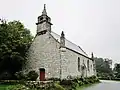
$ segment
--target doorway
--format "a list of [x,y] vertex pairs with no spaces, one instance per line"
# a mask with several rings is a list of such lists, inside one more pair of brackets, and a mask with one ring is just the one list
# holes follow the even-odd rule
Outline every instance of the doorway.
[[40,68],[39,71],[40,71],[40,75],[39,78],[40,76],[40,81],[44,81],[45,79],[45,69],[44,68]]

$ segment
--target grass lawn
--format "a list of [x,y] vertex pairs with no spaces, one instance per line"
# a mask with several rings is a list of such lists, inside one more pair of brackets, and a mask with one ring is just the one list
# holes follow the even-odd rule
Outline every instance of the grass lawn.
[[7,90],[7,87],[10,85],[0,85],[0,90]]
[[[12,84],[10,85],[10,84],[2,84],[0,85],[0,90],[31,90],[31,89],[29,89],[29,88],[24,86],[24,85],[21,84],[14,84],[13,85]],[[33,90],[33,89],[32,90]]]
[[14,85],[8,85],[10,84],[6,85],[8,84],[4,85],[6,84],[1,84],[0,86],[0,90],[17,90],[15,89],[19,90],[23,90],[25,88],[21,88],[24,86],[22,85],[18,85],[20,84]]
[[85,88],[93,86],[102,82],[97,82],[93,84],[88,84],[77,87],[76,90],[84,90]]

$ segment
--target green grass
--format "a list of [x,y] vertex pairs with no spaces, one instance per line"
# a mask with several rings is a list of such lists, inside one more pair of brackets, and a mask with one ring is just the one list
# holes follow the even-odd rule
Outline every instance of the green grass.
[[[13,85],[9,85],[5,84],[7,85],[1,84],[0,86],[0,90],[24,90],[22,89],[26,90],[26,89],[22,87],[24,86],[19,84]],[[29,88],[28,90],[30,90]]]
[[0,90],[7,90],[7,87],[10,85],[0,85]]
[[87,84],[80,86],[77,87],[76,90],[84,90],[84,88],[96,85],[97,84],[101,83],[102,82],[97,82],[93,84]]

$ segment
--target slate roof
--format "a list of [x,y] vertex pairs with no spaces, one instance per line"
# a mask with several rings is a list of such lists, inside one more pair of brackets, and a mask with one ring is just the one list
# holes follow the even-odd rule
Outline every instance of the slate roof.
[[[72,49],[72,50],[84,55],[88,57],[88,55],[84,52],[80,46],[78,46],[75,44],[66,39],[65,40],[65,46],[70,49]],[[59,42],[60,42],[60,35],[57,34],[51,31],[51,35]]]

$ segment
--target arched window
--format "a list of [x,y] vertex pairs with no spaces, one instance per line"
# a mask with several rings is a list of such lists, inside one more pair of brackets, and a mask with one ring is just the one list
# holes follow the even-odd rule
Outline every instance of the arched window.
[[41,17],[40,20],[41,22],[43,19],[43,17]]
[[47,21],[50,19],[46,18],[46,22]]
[[88,70],[89,72],[89,60],[87,60],[87,64]]
[[80,58],[78,56],[78,70],[80,73]]

